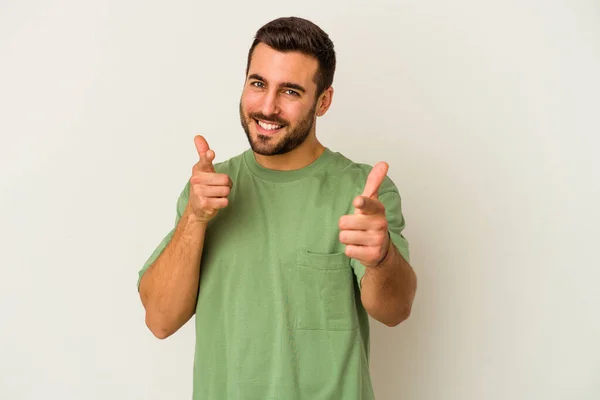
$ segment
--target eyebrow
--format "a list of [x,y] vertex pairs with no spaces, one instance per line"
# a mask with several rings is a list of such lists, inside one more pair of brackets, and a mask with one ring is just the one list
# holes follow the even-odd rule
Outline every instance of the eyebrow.
[[[297,90],[303,93],[306,93],[306,89],[302,86],[298,84],[290,82],[282,82],[279,86],[279,87]],[[253,79],[258,80],[263,82],[267,82],[268,81],[258,74],[254,73],[254,74],[249,75],[248,79]]]

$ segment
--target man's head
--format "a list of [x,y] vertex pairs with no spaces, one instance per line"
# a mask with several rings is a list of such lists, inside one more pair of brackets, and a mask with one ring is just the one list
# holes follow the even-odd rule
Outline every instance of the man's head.
[[245,83],[240,104],[240,120],[253,150],[260,155],[275,155],[287,153],[300,145],[312,134],[314,135],[316,117],[324,115],[330,105],[333,94],[332,84],[336,63],[334,47],[327,34],[316,25],[304,19],[293,17],[275,19],[258,30],[248,54]]

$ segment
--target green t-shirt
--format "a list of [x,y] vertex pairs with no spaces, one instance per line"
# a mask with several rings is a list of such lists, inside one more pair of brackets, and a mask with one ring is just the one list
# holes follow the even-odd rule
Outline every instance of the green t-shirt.
[[[355,212],[352,203],[354,196],[361,195],[371,166],[356,163],[326,148],[319,158],[304,168],[292,171],[269,170],[258,164],[251,149],[215,166],[216,172],[228,174],[233,183],[228,206],[210,221],[205,240],[196,313],[196,344],[194,360],[193,398],[199,400],[366,400],[374,398],[369,371],[369,319],[360,299],[360,282],[366,267],[344,255],[345,247],[339,240],[339,217]],[[379,190],[379,199],[385,204],[391,239],[405,259],[409,261],[408,244],[402,234],[404,226],[400,196],[394,183],[387,176]],[[173,234],[174,228],[162,241],[139,272],[139,279],[165,248]],[[178,198],[176,224],[184,211],[189,194],[189,181]]]

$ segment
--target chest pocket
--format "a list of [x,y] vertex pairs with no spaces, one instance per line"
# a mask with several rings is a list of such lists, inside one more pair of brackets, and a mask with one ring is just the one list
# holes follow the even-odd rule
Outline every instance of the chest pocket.
[[349,258],[343,253],[333,253],[327,254],[313,253],[306,250],[297,250],[297,270],[299,286],[299,295],[301,302],[298,306],[298,312],[296,322],[297,329],[304,330],[351,330],[356,328],[358,324],[355,302],[354,277]]

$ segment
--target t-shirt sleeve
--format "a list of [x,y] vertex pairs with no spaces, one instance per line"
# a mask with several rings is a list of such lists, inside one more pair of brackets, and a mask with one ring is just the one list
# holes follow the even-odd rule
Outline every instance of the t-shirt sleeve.
[[[380,191],[379,200],[384,204],[386,211],[386,216],[388,224],[388,229],[392,243],[395,245],[399,252],[406,261],[410,262],[409,243],[403,235],[403,231],[405,227],[405,220],[402,211],[401,196],[397,190],[387,190],[385,191]],[[356,259],[352,259],[351,263],[359,285],[361,285],[361,280],[365,273],[366,267]]]
[[172,228],[161,241],[141,268],[138,273],[137,287],[139,292],[140,281],[143,275],[152,264],[157,260],[171,240],[175,231],[176,227],[184,212],[188,202],[190,186],[189,188],[189,180],[178,197],[176,208],[176,214],[174,224]]

